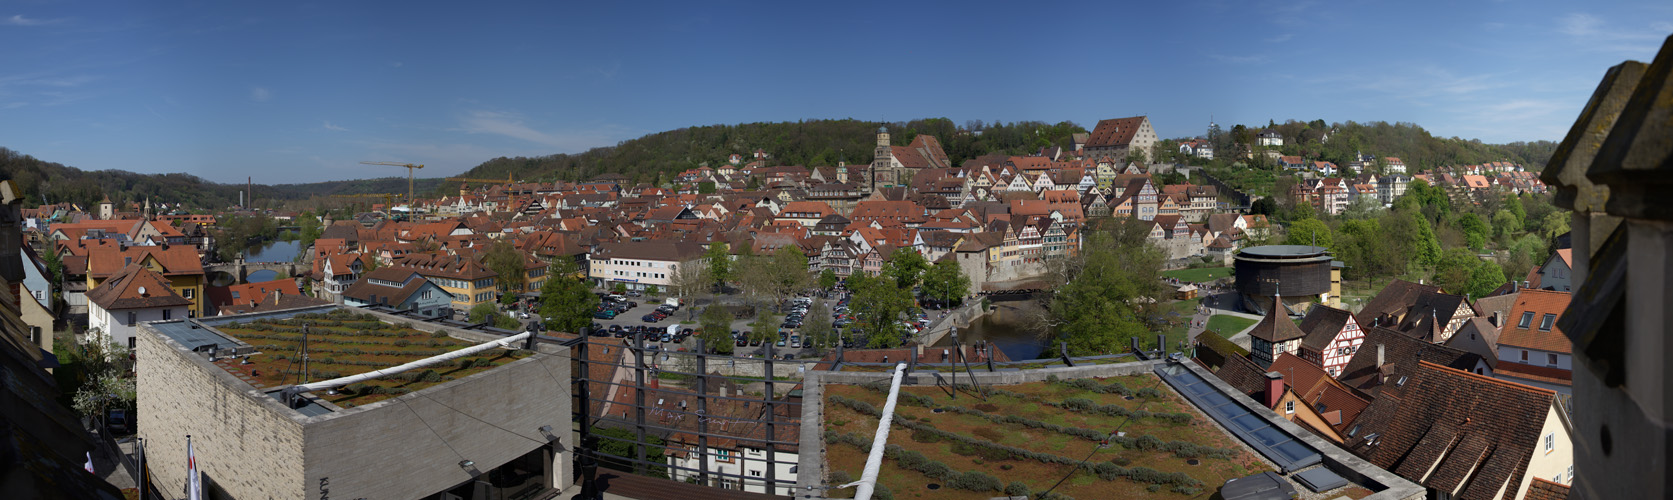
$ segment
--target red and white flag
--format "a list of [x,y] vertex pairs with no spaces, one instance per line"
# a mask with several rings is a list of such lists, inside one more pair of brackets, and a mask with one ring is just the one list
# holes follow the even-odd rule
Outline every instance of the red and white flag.
[[188,446],[188,464],[186,490],[187,500],[201,500],[201,481],[198,468],[196,462],[190,435],[187,436]]

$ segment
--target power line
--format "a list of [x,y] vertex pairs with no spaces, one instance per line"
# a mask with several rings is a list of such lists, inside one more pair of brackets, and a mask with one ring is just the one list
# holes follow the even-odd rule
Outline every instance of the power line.
[[503,431],[522,438],[527,439],[538,444],[546,444],[546,442],[534,439],[482,419],[463,411],[459,410],[425,395],[421,393],[416,393],[421,397],[450,410]]
[[404,399],[396,398],[396,400],[401,402],[406,407],[441,441],[462,460],[469,460],[460,453],[447,442],[446,438],[441,435],[415,410],[411,408],[410,403],[407,403]]
[[[1102,446],[1094,446],[1090,453],[1074,467],[1062,478],[1046,491],[1039,494],[1038,498],[1044,498],[1083,467]],[[1108,436],[1116,435],[1134,418],[1130,413],[1115,429],[1106,436],[1105,442],[1109,440]],[[1139,405],[1139,410],[1143,410],[1153,399],[1147,399],[1143,404]],[[1153,389],[1163,382],[1158,378],[1157,383],[1150,388]]]

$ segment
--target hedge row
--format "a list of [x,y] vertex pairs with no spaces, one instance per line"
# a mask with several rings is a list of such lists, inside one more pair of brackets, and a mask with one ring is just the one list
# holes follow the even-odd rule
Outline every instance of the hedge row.
[[[1004,483],[998,478],[981,471],[957,472],[944,463],[930,459],[920,452],[909,450],[895,444],[887,444],[884,449],[884,457],[895,460],[898,467],[922,473],[929,478],[945,482],[946,486],[982,493],[1006,490]],[[827,443],[845,443],[856,447],[865,452],[870,452],[871,443],[853,432],[839,435],[835,431],[827,430],[825,434]]]
[[1101,462],[1091,467],[1093,473],[1103,479],[1112,481],[1118,478],[1146,484],[1173,486],[1173,491],[1189,495],[1198,495],[1202,490],[1204,483],[1181,472],[1166,473],[1145,467],[1138,467],[1126,468],[1111,462]]
[[[995,454],[1004,454],[1013,459],[1032,459],[1043,463],[1076,466],[1080,461],[1066,457],[998,444],[938,429],[930,425],[903,419],[895,419],[894,423],[906,428],[931,434],[946,440],[969,445],[977,449],[987,450]],[[880,412],[874,407],[867,403],[839,396],[832,396],[831,401],[874,417],[880,417]]]
[[[1014,415],[998,415],[959,406],[942,406],[946,410],[961,414],[977,416],[996,423],[1020,425],[1031,428],[1047,430],[1096,442],[1108,441],[1125,448],[1146,451],[1167,451],[1182,459],[1199,458],[1232,459],[1237,455],[1234,450],[1209,446],[1183,441],[1164,441],[1151,435],[1129,436],[1113,436],[1097,430],[1073,427],[1068,427]],[[908,427],[920,433],[967,443],[980,447],[984,443],[1001,448],[1015,457],[1017,449],[1027,453],[1033,452],[996,444],[938,430],[921,424],[911,423]],[[833,402],[838,398],[844,400],[839,402],[874,417],[881,414],[876,408],[867,403],[833,395]],[[929,398],[902,393],[900,399],[922,406],[935,406]],[[1162,415],[1171,416],[1184,415],[1188,420],[1190,416],[1186,414],[1152,414],[1138,410],[1146,416]],[[1035,457],[1028,457],[1043,461],[1050,461]],[[1112,406],[1123,411],[1127,410],[1118,406]]]
[[1155,418],[1179,425],[1191,423],[1195,418],[1187,413],[1157,412],[1151,412],[1144,410],[1130,410],[1120,405],[1098,405],[1090,399],[1082,398],[1068,398],[1061,402],[1039,401],[1040,403],[1071,411],[1085,413],[1097,413],[1114,417],[1123,417],[1136,419]]

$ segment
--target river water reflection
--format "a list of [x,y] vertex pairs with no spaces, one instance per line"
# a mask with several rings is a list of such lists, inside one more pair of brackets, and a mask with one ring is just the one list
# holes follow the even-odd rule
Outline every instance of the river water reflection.
[[[1045,349],[1045,343],[1040,334],[1042,330],[1031,328],[1032,318],[1044,310],[1033,299],[1027,300],[995,301],[991,302],[996,310],[973,322],[970,327],[959,331],[960,340],[967,343],[986,340],[992,342],[1012,360],[1022,360],[1037,359]],[[952,339],[949,334],[934,346],[952,346]]]

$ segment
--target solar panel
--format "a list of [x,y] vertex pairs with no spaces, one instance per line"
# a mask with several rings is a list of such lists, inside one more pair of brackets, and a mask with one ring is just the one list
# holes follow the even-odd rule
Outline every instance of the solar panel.
[[1296,440],[1294,436],[1283,430],[1272,425],[1267,419],[1253,413],[1242,404],[1238,404],[1200,376],[1182,365],[1158,365],[1154,372],[1205,413],[1248,445],[1276,464],[1285,472],[1292,472],[1321,462],[1322,458],[1315,450]]

